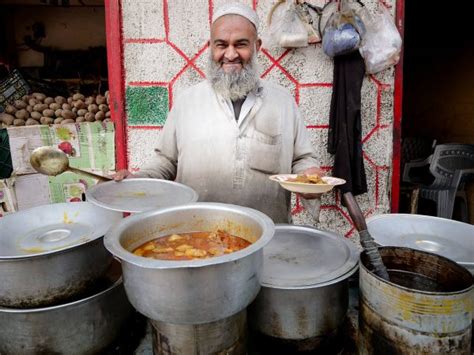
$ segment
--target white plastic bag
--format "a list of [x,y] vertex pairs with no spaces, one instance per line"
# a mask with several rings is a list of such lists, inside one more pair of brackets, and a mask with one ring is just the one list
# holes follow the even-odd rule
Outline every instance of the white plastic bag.
[[273,48],[277,47],[290,48],[308,47],[308,31],[304,24],[297,14],[294,2],[291,0],[286,0],[286,3],[283,9],[276,9],[271,15],[269,19],[269,25],[267,31],[265,32],[263,40],[265,48]]
[[367,73],[374,74],[386,69],[398,63],[400,56],[402,41],[401,37],[389,12],[384,6],[379,6],[378,14],[372,16],[368,16],[367,19],[363,19],[366,27],[366,32],[362,39],[362,43],[359,49],[361,55],[364,59]]

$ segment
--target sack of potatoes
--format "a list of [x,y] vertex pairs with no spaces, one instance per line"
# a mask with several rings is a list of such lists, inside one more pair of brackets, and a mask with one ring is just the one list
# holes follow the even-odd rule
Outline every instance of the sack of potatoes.
[[7,105],[4,112],[0,114],[0,127],[35,125],[41,125],[62,124],[99,121],[110,121],[109,98],[109,92],[106,90],[105,95],[85,96],[79,92],[67,97],[60,96],[50,97],[42,93],[33,93],[13,102]]

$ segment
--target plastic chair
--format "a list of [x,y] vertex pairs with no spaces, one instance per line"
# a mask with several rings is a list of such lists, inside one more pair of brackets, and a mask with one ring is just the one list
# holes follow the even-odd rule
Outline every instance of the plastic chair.
[[[434,201],[437,207],[437,216],[451,219],[453,214],[455,200],[458,198],[462,201],[461,208],[461,220],[468,223],[467,201],[465,187],[465,182],[474,181],[474,145],[462,144],[442,144],[436,146],[433,154],[423,161],[418,161],[406,163],[404,168],[403,181],[418,184],[420,185],[420,197]],[[426,177],[420,178],[415,172],[429,165],[429,172],[432,180],[427,182]]]

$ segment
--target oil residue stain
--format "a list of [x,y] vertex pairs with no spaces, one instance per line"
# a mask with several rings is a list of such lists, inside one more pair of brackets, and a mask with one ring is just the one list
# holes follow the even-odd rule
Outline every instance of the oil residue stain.
[[72,224],[75,222],[71,220],[70,220],[66,211],[65,213],[64,211],[63,216],[63,223],[66,224]]

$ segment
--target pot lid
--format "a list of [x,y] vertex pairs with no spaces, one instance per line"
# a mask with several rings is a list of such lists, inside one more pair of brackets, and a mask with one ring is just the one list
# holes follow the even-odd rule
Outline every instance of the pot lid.
[[355,245],[343,237],[331,232],[323,231],[311,227],[290,225],[277,225],[273,239],[263,250],[264,258],[262,280],[262,286],[278,288],[307,288],[335,282],[343,276],[347,278],[357,270],[359,252]]
[[194,190],[187,186],[176,182],[161,179],[141,178],[132,178],[118,182],[112,181],[98,184],[87,190],[86,195],[87,201],[107,209],[117,211],[134,213],[138,213],[150,210],[181,205],[197,201],[198,195]]
[[47,254],[80,245],[103,236],[111,226],[118,223],[122,218],[122,214],[106,210],[86,202],[76,202],[72,203],[60,203],[40,206],[16,212],[0,218],[0,259],[12,259]]
[[470,269],[474,269],[474,225],[437,217],[421,215],[407,214],[384,214],[368,218],[367,223],[368,229],[376,242],[382,246],[388,246],[405,247],[433,253],[446,257]]

